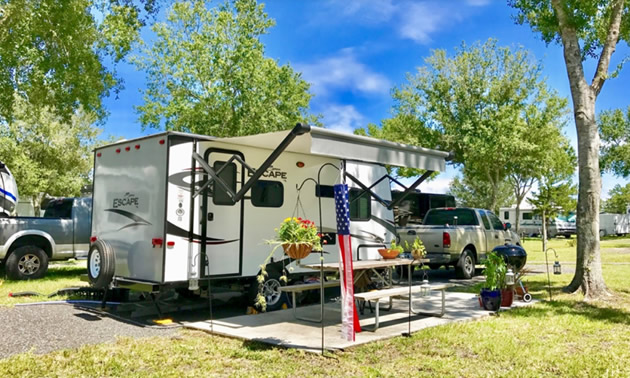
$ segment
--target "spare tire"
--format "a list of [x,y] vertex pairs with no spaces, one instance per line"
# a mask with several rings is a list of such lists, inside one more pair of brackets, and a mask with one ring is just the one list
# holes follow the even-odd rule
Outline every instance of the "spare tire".
[[88,277],[91,285],[96,288],[108,288],[114,276],[115,266],[115,254],[110,244],[102,240],[98,240],[91,245],[88,255],[87,264]]

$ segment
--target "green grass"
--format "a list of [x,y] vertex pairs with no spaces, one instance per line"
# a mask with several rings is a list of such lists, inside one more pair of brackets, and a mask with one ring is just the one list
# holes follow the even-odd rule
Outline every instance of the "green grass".
[[[80,275],[86,273],[86,261],[82,260],[76,261],[72,260],[65,262],[56,262],[52,263],[45,277],[39,280],[19,281],[8,280],[0,278],[0,305],[13,305],[19,303],[69,299],[67,296],[57,296],[49,298],[46,296],[57,291],[57,290],[69,287],[86,286],[87,283],[80,281]],[[9,293],[26,292],[24,291],[37,292],[45,296],[9,297]],[[2,271],[0,277],[4,277],[4,272]]]
[[[606,264],[609,263],[630,262],[630,238],[606,237],[601,242],[601,251],[602,263]],[[550,239],[547,248],[553,248],[557,253],[560,262],[576,263],[576,237],[570,239],[558,238]],[[525,238],[522,242],[528,254],[528,263],[545,263],[545,255],[542,250],[542,242],[540,238]],[[548,257],[551,264],[555,259],[553,251],[549,251]],[[618,249],[626,249],[625,254]]]
[[[551,276],[554,301],[545,301],[532,306],[501,313],[498,317],[425,329],[407,338],[400,337],[359,347],[327,357],[184,330],[174,337],[153,338],[146,340],[122,338],[113,343],[55,352],[44,355],[22,354],[0,361],[0,376],[173,376],[342,376],[437,376],[442,377],[511,376],[528,377],[551,376],[630,376],[630,293],[627,278],[630,274],[630,265],[603,265],[603,271],[608,285],[615,294],[605,302],[583,303],[581,295],[562,294],[560,289],[572,279],[570,274]],[[527,284],[536,299],[548,299],[546,275],[527,276]],[[609,242],[614,245],[629,243],[626,239]],[[567,243],[559,238],[552,243]],[[625,262],[630,262],[630,255],[626,254]]]

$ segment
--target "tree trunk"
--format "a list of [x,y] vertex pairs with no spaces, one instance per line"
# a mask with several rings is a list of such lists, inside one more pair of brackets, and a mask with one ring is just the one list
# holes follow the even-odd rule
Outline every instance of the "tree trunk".
[[542,214],[542,229],[541,233],[542,243],[542,249],[545,254],[547,251],[547,241],[548,243],[547,236],[547,227],[546,222],[547,222],[545,209],[544,211],[543,209],[541,216]]
[[599,166],[599,148],[600,142],[598,130],[595,118],[595,94],[589,89],[589,93],[580,96],[583,101],[580,106],[576,106],[575,120],[577,129],[578,147],[579,183],[577,216],[577,254],[576,271],[572,281],[565,289],[566,292],[574,292],[581,288],[586,300],[596,299],[608,294],[602,273],[601,262],[599,232],[599,214],[601,187],[601,178]]
[[571,91],[578,142],[579,183],[577,213],[577,253],[576,270],[573,280],[564,290],[568,292],[574,292],[581,288],[586,300],[596,299],[608,294],[602,274],[599,237],[599,211],[601,187],[601,177],[599,167],[599,149],[600,141],[595,116],[595,102],[606,78],[610,59],[618,40],[621,18],[624,7],[624,0],[616,0],[611,6],[611,19],[607,38],[600,56],[595,76],[590,87],[586,81],[582,64],[582,58],[578,35],[569,17],[565,3],[560,0],[552,0],[552,5],[558,18],[559,30],[562,41],[564,57]]
[[517,201],[517,204],[515,212],[516,217],[515,222],[515,231],[518,235],[519,231],[520,225],[520,202]]

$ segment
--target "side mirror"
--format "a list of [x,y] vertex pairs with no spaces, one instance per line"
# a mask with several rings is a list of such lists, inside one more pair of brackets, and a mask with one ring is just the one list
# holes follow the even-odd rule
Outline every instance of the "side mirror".
[[506,230],[510,230],[511,228],[511,223],[508,222],[504,224],[504,229]]

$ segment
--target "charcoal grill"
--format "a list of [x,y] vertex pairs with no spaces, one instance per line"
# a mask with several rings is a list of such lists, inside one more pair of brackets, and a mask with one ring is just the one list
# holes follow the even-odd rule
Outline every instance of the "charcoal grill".
[[[503,257],[503,258],[506,263],[507,267],[517,274],[525,265],[527,260],[527,254],[524,248],[518,245],[505,244],[507,245],[497,246],[492,251]],[[527,291],[523,284],[520,277],[514,285],[519,285],[522,290],[522,295],[518,296],[525,302],[529,302],[532,300],[532,296]]]

